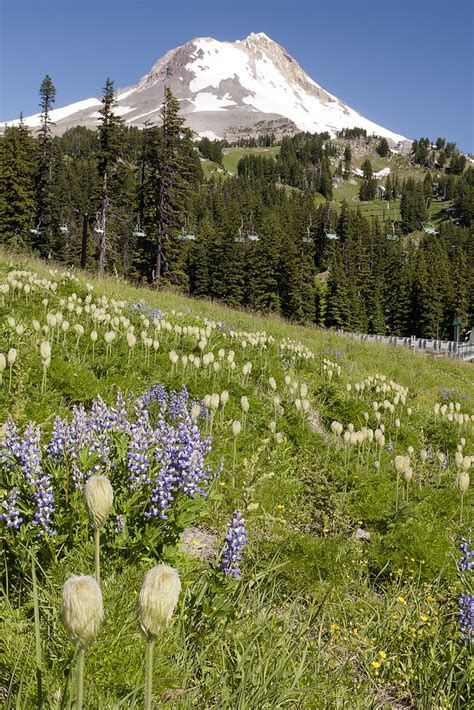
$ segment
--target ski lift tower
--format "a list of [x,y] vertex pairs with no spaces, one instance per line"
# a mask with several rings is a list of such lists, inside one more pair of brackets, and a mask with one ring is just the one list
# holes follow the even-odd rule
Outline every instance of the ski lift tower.
[[303,236],[303,243],[311,244],[314,243],[314,239],[311,236],[310,229],[311,231],[312,223],[312,219],[310,216],[310,220],[306,230],[306,236]]

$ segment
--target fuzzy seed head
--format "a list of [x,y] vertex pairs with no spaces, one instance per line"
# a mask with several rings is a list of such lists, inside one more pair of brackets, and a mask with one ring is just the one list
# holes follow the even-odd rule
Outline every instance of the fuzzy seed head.
[[241,422],[238,420],[234,420],[232,424],[232,429],[234,437],[237,437],[241,432]]
[[71,576],[64,584],[62,598],[62,620],[72,644],[78,648],[83,649],[90,645],[96,638],[104,617],[102,597],[100,588],[96,580],[90,576]]
[[84,487],[84,497],[91,525],[95,530],[99,530],[106,522],[110,513],[113,503],[113,490],[110,481],[106,476],[100,475],[95,475],[90,477]]
[[242,409],[244,412],[248,412],[249,410],[249,401],[248,399],[245,395],[241,397],[241,405]]
[[466,494],[469,489],[470,481],[470,477],[468,472],[467,471],[463,471],[459,473],[458,478],[458,486],[461,493],[462,494]]
[[156,637],[164,632],[177,604],[181,588],[181,582],[177,570],[164,564],[160,564],[150,569],[146,575],[138,598],[137,609],[138,620],[143,633],[148,639]]
[[8,364],[11,368],[13,366],[16,360],[17,356],[17,350],[13,348],[12,348],[8,350],[7,358]]
[[42,341],[40,345],[40,354],[43,361],[45,361],[51,358],[51,345],[49,341]]

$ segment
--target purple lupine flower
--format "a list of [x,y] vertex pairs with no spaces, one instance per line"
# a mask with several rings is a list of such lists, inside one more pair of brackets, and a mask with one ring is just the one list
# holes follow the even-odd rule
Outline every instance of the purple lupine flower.
[[14,487],[10,492],[7,499],[2,502],[2,507],[5,512],[0,512],[0,520],[5,523],[7,527],[10,527],[19,530],[20,524],[23,520],[18,509],[17,508],[18,488]]
[[142,407],[141,412],[137,407],[138,415],[136,422],[129,424],[129,432],[130,440],[126,454],[128,468],[130,473],[129,478],[131,490],[134,491],[143,485],[151,484],[148,473],[151,461],[150,449],[154,441],[154,433],[151,427],[149,420],[148,410]]
[[19,458],[22,472],[31,490],[32,497],[36,504],[36,509],[32,523],[39,526],[43,535],[52,535],[56,534],[52,526],[51,516],[54,511],[54,498],[50,475],[42,470],[40,440],[40,432],[39,427],[35,427],[30,423],[26,428],[20,444]]
[[11,415],[9,415],[4,428],[3,438],[0,442],[0,465],[10,471],[14,469],[18,462],[20,450],[20,438],[18,429]]
[[46,450],[47,455],[56,460],[63,461],[66,454],[68,439],[68,424],[65,420],[58,416],[54,419],[52,435],[50,442]]
[[89,477],[88,475],[86,476],[85,472],[81,471],[78,465],[76,460],[73,460],[71,468],[72,470],[72,477],[74,486],[76,490],[82,490],[84,486],[85,479]]
[[463,593],[460,597],[459,602],[459,618],[461,634],[461,638],[464,640],[469,640],[474,642],[474,594]]
[[139,400],[140,405],[148,409],[151,403],[154,402],[158,403],[161,412],[164,413],[167,409],[169,397],[165,387],[161,384],[152,386],[142,394]]
[[182,390],[178,393],[174,391],[171,394],[169,404],[169,409],[170,417],[175,420],[181,418],[185,413],[189,398],[189,394],[187,388],[183,385]]
[[126,403],[120,390],[119,389],[116,399],[115,405],[109,409],[109,424],[112,431],[119,433],[126,431],[127,423],[127,418]]
[[114,529],[115,533],[119,534],[123,531],[125,524],[125,518],[123,514],[120,514],[116,516]]
[[390,452],[392,452],[394,448],[393,444],[391,440],[390,439],[387,445],[387,450]]
[[471,549],[471,540],[463,538],[460,545],[459,549],[463,554],[460,561],[460,571],[463,572],[470,571],[474,571],[474,548]]
[[242,558],[242,550],[248,538],[247,532],[244,526],[245,521],[239,511],[234,511],[231,522],[227,524],[228,530],[223,548],[221,554],[221,558],[217,568],[223,571],[225,575],[231,575],[236,579],[241,579],[241,571],[239,565]]

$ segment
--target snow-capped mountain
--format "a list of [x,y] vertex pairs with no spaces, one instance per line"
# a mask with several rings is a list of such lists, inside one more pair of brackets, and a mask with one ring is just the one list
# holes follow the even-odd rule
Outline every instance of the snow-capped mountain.
[[[207,37],[195,39],[166,53],[137,84],[117,91],[117,112],[127,125],[143,127],[146,122],[159,122],[159,111],[163,98],[164,89],[167,85],[179,100],[186,124],[202,137],[231,139],[272,131],[278,134],[290,134],[300,130],[315,132],[327,131],[333,135],[344,127],[363,127],[370,134],[380,135],[397,143],[405,138],[370,121],[315,83],[283,48],[263,33],[252,33],[242,41],[224,42]],[[99,117],[100,99],[90,98],[52,111],[51,116],[56,132],[61,133],[75,125],[95,126]],[[27,125],[33,127],[39,125],[39,114],[24,119]]]

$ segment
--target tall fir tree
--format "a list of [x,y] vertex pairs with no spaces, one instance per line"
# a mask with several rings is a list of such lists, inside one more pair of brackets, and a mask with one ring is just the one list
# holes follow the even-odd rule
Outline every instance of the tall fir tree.
[[35,207],[34,180],[36,145],[21,118],[19,126],[7,127],[0,141],[0,172],[1,176],[0,185],[0,238],[2,243],[17,247],[28,247],[31,242],[30,226]]
[[51,113],[55,102],[56,90],[50,76],[46,75],[42,81],[39,91],[41,112],[40,117],[40,126],[38,130],[38,166],[36,178],[36,220],[33,246],[37,248],[43,256],[50,254],[51,247],[57,235],[58,225],[58,216],[55,208],[53,190],[55,179],[53,172],[54,157],[53,150]]
[[100,275],[106,271],[108,253],[114,246],[112,237],[108,229],[108,221],[111,209],[111,197],[110,182],[118,161],[122,135],[123,121],[113,112],[116,105],[113,80],[107,78],[103,89],[102,106],[99,112],[100,116],[98,127],[99,149],[97,156],[97,169],[99,180],[98,200],[99,206],[99,211],[95,229],[98,236],[99,246],[98,269]]

